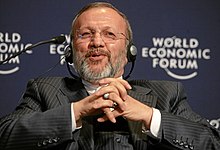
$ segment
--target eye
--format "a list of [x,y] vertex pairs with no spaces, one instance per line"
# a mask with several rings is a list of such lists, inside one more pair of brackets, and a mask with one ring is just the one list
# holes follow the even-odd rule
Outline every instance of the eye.
[[79,35],[80,38],[87,38],[91,37],[92,33],[88,31],[83,31],[85,32],[81,32]]
[[104,36],[107,38],[116,39],[116,34],[110,31],[104,31],[103,33],[103,37]]

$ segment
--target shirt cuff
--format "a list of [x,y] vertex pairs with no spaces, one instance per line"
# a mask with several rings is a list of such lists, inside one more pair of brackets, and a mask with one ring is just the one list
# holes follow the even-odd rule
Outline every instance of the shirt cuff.
[[158,135],[161,123],[161,114],[159,110],[154,108],[153,109],[153,114],[151,122],[150,129],[151,134],[155,137],[158,137]]
[[71,116],[72,128],[72,132],[76,130],[77,129],[79,129],[83,126],[77,127],[76,128],[76,123],[74,111],[73,107],[74,103],[71,103]]

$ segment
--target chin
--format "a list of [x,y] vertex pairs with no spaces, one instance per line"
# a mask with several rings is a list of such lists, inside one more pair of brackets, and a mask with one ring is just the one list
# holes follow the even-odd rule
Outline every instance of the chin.
[[107,63],[94,62],[89,64],[89,69],[94,71],[96,70],[99,71],[97,70],[103,71],[103,70],[107,65]]

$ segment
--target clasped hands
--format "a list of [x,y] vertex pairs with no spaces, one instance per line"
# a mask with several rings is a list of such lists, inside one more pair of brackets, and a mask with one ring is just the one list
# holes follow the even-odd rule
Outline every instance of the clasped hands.
[[153,111],[152,108],[144,104],[133,98],[127,94],[127,90],[131,90],[132,89],[128,82],[126,80],[115,78],[106,78],[99,81],[99,86],[100,84],[101,88],[93,94],[77,102],[75,102],[73,106],[76,122],[81,122],[81,119],[86,116],[90,116],[103,113],[104,112],[103,116],[97,119],[98,122],[103,122],[107,120],[109,120],[114,123],[116,122],[116,117],[121,116],[129,120],[136,121],[141,121],[144,123],[145,127],[149,129],[151,121]]

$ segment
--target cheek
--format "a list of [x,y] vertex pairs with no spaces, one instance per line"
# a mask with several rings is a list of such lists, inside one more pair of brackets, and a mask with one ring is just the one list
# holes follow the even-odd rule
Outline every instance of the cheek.
[[76,40],[73,44],[76,51],[79,52],[83,53],[88,51],[88,43],[77,43]]
[[122,66],[120,67],[125,67],[123,66],[127,64],[127,58],[125,53],[123,49],[123,51],[121,50],[122,51],[112,54],[111,60],[110,60],[113,66],[120,65]]
[[110,45],[107,47],[110,52],[111,52],[111,57],[113,61],[114,59],[114,61],[120,58],[120,59],[124,59],[120,61],[123,61],[121,62],[126,61],[126,52],[127,50],[125,46],[125,43],[119,43],[121,44],[114,45]]
[[86,54],[88,50],[86,44],[76,44],[74,48],[74,49],[76,53],[74,54],[81,58],[82,56],[83,58]]

